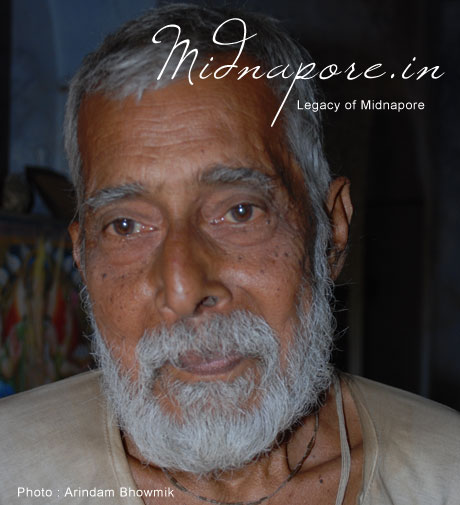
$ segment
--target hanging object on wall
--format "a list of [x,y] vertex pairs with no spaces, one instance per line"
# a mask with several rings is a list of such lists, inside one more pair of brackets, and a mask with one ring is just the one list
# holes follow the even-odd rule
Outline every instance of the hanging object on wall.
[[[47,235],[37,236],[37,221],[21,222],[21,234],[4,234],[6,225],[0,221],[0,396],[22,391],[72,375],[88,369],[90,357],[87,339],[82,336],[85,320],[81,310],[79,296],[79,276],[73,265],[70,245],[63,229],[60,238],[51,238]],[[25,231],[30,227],[30,235]]]

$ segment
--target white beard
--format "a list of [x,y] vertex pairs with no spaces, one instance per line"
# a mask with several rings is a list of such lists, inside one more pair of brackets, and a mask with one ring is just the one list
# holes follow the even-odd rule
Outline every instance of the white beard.
[[[102,371],[105,393],[122,430],[131,437],[145,461],[161,467],[203,475],[242,467],[258,456],[269,451],[279,435],[317,407],[320,395],[330,386],[332,371],[329,362],[332,345],[332,317],[327,298],[323,296],[319,303],[314,301],[307,315],[300,310],[292,344],[287,357],[285,371],[281,370],[278,338],[264,319],[243,311],[236,311],[228,315],[216,315],[197,328],[185,322],[178,322],[169,329],[161,328],[146,332],[136,347],[139,368],[136,380],[114,360],[92,317],[94,351]],[[224,355],[231,351],[253,359],[257,366],[232,381],[203,381],[194,383],[166,380],[161,368],[167,363],[180,367],[180,356],[189,351],[198,353],[204,357],[214,354]],[[179,417],[165,411],[153,391],[158,380],[161,388],[180,410]],[[88,301],[87,308],[91,318],[91,309]]]

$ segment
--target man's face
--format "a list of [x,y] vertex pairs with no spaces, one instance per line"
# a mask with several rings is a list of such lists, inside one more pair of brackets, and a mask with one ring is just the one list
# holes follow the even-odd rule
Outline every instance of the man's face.
[[[289,348],[296,319],[296,304],[305,265],[303,226],[277,173],[280,168],[296,174],[280,131],[269,126],[278,102],[264,83],[251,79],[239,81],[208,79],[197,81],[194,86],[178,81],[160,90],[145,92],[139,103],[133,97],[117,102],[98,95],[86,98],[80,112],[79,135],[86,184],[85,197],[92,206],[87,209],[83,232],[85,239],[84,275],[99,330],[125,370],[136,370],[135,347],[146,330],[186,320],[197,326],[211,316],[245,310],[265,319],[279,337],[282,363]],[[254,367],[252,358],[236,356],[224,357],[218,355],[204,361],[192,355],[183,357],[181,368],[166,365],[163,375],[186,382],[232,380]]]
[[[87,305],[93,320],[95,349],[103,374],[105,392],[121,426],[145,462],[200,474],[241,467],[270,449],[277,435],[316,406],[319,394],[330,385],[331,369],[328,363],[332,343],[331,316],[328,300],[328,279],[316,275],[313,293],[306,283],[306,227],[301,213],[280,179],[279,173],[290,174],[291,193],[304,196],[304,209],[308,207],[298,169],[288,155],[280,130],[268,126],[278,103],[266,85],[253,79],[238,82],[207,80],[191,85],[179,82],[157,91],[147,91],[138,103],[132,97],[118,102],[97,95],[86,99],[80,111],[79,136],[85,179],[85,218],[81,231],[76,223],[70,229],[91,303]],[[85,249],[79,249],[79,232],[84,236]]]

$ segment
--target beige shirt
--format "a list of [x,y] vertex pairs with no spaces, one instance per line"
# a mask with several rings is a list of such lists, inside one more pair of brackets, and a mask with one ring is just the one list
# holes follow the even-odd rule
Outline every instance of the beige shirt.
[[[125,497],[129,490],[135,491],[136,487],[130,472],[119,431],[112,421],[99,387],[98,372],[90,372],[5,399],[0,402],[0,505],[28,503],[38,505],[104,503],[142,505],[141,498]],[[362,427],[364,443],[363,487],[358,500],[359,505],[460,505],[460,415],[455,411],[408,393],[361,378],[343,374],[357,405]],[[168,488],[156,489],[156,496],[167,496]],[[180,491],[173,489],[174,496],[180,496]]]

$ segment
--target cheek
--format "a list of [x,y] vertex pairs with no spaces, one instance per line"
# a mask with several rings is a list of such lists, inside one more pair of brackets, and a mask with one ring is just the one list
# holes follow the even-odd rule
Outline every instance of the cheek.
[[230,266],[225,276],[233,291],[242,297],[244,306],[265,318],[275,330],[283,330],[296,313],[297,296],[302,283],[304,267],[304,254],[302,245],[293,239],[279,241],[260,250],[238,254]]
[[86,266],[87,289],[93,304],[93,311],[98,327],[115,358],[120,358],[125,367],[130,368],[134,363],[135,347],[146,329],[145,289],[144,285],[145,271],[144,265],[138,265],[119,271],[102,259],[94,255]]

